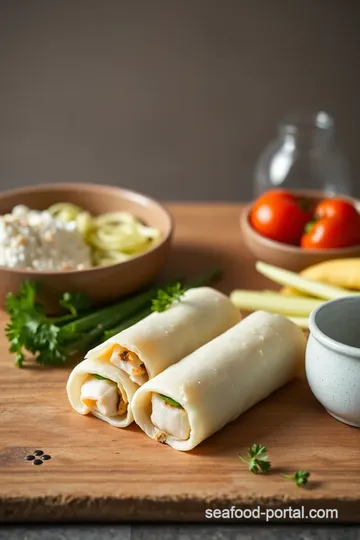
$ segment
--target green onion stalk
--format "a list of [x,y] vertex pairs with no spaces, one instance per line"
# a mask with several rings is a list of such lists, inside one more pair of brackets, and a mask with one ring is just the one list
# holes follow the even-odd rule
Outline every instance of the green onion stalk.
[[[29,281],[24,283],[17,294],[10,293],[7,298],[6,307],[10,320],[6,328],[6,334],[10,344],[9,351],[15,354],[15,362],[20,368],[24,363],[26,350],[32,354],[38,363],[54,365],[64,363],[71,356],[85,352],[90,348],[129,327],[147,316],[166,300],[165,309],[175,301],[181,301],[181,297],[186,288],[198,287],[209,284],[220,275],[220,269],[213,268],[207,272],[185,281],[183,285],[173,280],[161,286],[161,289],[153,288],[122,300],[112,305],[91,311],[82,295],[75,293],[64,293],[60,304],[71,312],[61,317],[47,317],[43,306],[36,301],[37,284]],[[171,294],[172,290],[176,291],[172,298]],[[156,311],[164,310],[164,305]]]

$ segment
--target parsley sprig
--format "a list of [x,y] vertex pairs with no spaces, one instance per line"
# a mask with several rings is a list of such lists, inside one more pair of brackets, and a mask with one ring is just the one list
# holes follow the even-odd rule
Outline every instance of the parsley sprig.
[[[267,448],[260,444],[254,444],[248,448],[248,459],[244,458],[239,454],[239,458],[248,465],[249,471],[255,474],[262,472],[266,473],[270,471],[271,465],[267,452]],[[283,477],[292,480],[296,486],[300,487],[304,487],[308,482],[310,475],[309,471],[300,470],[296,470],[295,474],[282,474]]]
[[310,478],[310,473],[307,471],[302,470],[298,470],[293,474],[289,475],[285,474],[282,475],[283,477],[291,480],[299,487],[304,487],[308,482],[309,476]]
[[173,304],[181,301],[187,289],[179,282],[174,284],[158,290],[156,297],[152,301],[152,312],[163,312],[169,308]]
[[262,472],[266,473],[270,471],[271,465],[267,452],[267,448],[260,444],[254,444],[248,448],[248,459],[244,458],[239,454],[239,459],[248,464],[249,471],[255,474]]
[[[5,329],[6,335],[10,343],[10,352],[15,354],[15,362],[17,366],[22,367],[25,357],[26,350],[37,356],[38,364],[57,364],[65,361],[66,357],[65,347],[70,337],[75,336],[76,332],[69,320],[74,317],[67,315],[60,318],[51,320],[45,314],[44,306],[36,301],[36,295],[39,288],[37,284],[27,281],[22,284],[18,294],[8,293],[6,300],[6,309],[10,316],[10,320]],[[74,313],[76,306],[71,303],[71,294],[66,300],[69,309]],[[65,321],[69,325],[62,326]]]

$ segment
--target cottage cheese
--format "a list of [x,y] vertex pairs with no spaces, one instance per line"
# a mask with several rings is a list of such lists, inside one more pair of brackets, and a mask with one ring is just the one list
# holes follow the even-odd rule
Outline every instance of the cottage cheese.
[[25,206],[20,205],[13,208],[12,213],[0,217],[0,265],[12,268],[30,269],[44,271],[78,270],[91,267],[91,255],[89,247],[85,244],[77,228],[75,221],[66,223],[56,219],[47,211],[39,211],[31,210]]

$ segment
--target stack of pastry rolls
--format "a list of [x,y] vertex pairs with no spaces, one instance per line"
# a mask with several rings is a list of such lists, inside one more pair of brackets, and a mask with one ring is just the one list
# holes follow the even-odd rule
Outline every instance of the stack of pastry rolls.
[[187,290],[181,301],[173,304],[165,311],[159,313],[155,312],[91,350],[87,354],[84,361],[77,365],[70,375],[67,385],[67,393],[72,407],[81,414],[91,414],[116,427],[126,427],[134,420],[131,403],[134,395],[140,386],[234,325],[240,320],[240,313],[227,296],[210,287],[200,287]]
[[154,313],[90,351],[83,362],[76,366],[70,375],[67,385],[68,396],[73,409],[82,414],[91,414],[117,427],[126,427],[134,420],[149,437],[169,445],[178,450],[190,450],[264,398],[291,380],[303,369],[306,341],[303,332],[287,318],[262,311],[255,312],[242,320],[239,312],[228,297],[212,288],[203,287],[188,290],[181,300],[162,313]]

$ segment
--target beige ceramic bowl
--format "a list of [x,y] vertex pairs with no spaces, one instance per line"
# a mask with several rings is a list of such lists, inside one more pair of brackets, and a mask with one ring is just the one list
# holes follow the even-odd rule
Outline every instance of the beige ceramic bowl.
[[0,301],[3,307],[6,293],[10,291],[16,292],[24,280],[33,280],[41,284],[39,300],[45,303],[48,311],[56,312],[59,296],[66,291],[77,291],[87,294],[94,304],[99,304],[114,300],[126,294],[131,293],[152,281],[162,266],[170,247],[173,227],[172,218],[161,204],[143,195],[127,190],[115,187],[90,184],[67,184],[41,185],[34,187],[18,189],[0,194],[0,215],[10,212],[15,205],[23,204],[33,209],[45,209],[55,202],[69,202],[79,205],[95,215],[115,211],[128,211],[149,225],[158,228],[162,234],[162,240],[150,250],[127,261],[104,267],[97,267],[85,270],[48,272],[5,268],[0,265]]
[[[327,260],[345,258],[360,257],[360,245],[344,248],[320,250],[312,250],[281,243],[267,238],[261,235],[254,230],[249,221],[249,216],[252,205],[252,203],[244,208],[240,218],[243,237],[247,246],[257,259],[274,265],[294,271],[300,271],[307,267]],[[316,201],[329,197],[319,191],[300,190],[291,192]],[[341,198],[348,198],[359,210],[360,203],[357,199],[341,196]]]

